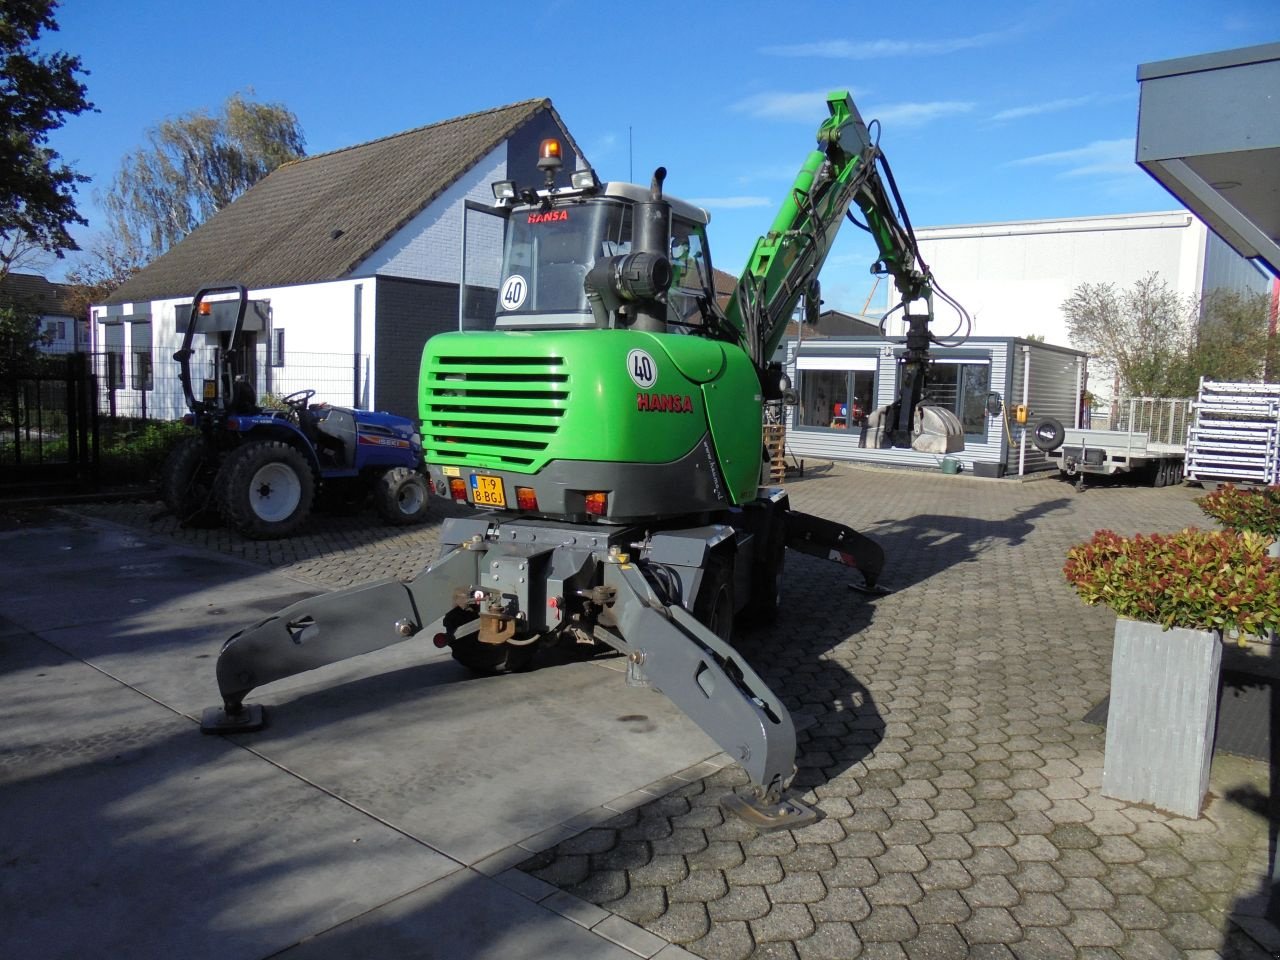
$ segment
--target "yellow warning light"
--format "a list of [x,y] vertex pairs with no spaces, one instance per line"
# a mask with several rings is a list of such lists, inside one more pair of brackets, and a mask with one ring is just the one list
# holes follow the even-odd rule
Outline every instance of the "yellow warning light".
[[558,160],[562,159],[562,151],[560,142],[556,139],[552,138],[541,140],[539,151],[539,159],[553,159]]

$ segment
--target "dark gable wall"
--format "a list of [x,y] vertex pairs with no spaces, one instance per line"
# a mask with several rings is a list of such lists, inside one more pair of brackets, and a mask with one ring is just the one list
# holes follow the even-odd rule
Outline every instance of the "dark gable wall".
[[376,281],[375,408],[412,418],[416,423],[419,418],[417,392],[421,353],[428,338],[438,333],[457,330],[458,324],[458,291],[456,285],[379,276]]
[[542,139],[553,138],[560,140],[564,156],[564,166],[557,178],[557,185],[568,186],[568,175],[577,167],[577,159],[565,133],[549,112],[542,110],[508,139],[507,164],[507,178],[513,180],[521,187],[541,188],[544,180],[544,174],[537,169],[538,149]]

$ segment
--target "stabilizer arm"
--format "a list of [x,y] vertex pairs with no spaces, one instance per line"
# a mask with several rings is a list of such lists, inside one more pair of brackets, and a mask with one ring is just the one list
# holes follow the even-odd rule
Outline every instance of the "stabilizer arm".
[[400,642],[439,622],[454,605],[454,589],[478,583],[478,551],[465,544],[452,550],[408,583],[390,579],[301,600],[226,640],[217,661],[217,680],[225,707],[207,711],[201,727],[208,732],[251,729],[260,723],[260,710],[255,718],[246,717],[243,702],[247,693],[264,684]]
[[796,737],[790,713],[753,669],[730,647],[678,605],[667,605],[657,596],[637,566],[626,562],[608,564],[603,583],[616,591],[612,607],[618,635],[598,629],[596,635],[629,657],[629,676],[644,678],[668,697],[746,770],[761,798],[775,803],[795,773]]
[[785,513],[787,546],[798,551],[852,567],[862,573],[868,590],[874,590],[885,563],[885,554],[879,544],[849,527],[833,521],[792,510]]

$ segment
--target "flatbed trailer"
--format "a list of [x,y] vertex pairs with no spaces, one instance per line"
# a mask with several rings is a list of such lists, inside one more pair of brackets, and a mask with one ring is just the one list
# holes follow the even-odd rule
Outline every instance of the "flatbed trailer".
[[1180,484],[1186,471],[1186,440],[1191,401],[1183,399],[1133,398],[1114,404],[1115,415],[1109,429],[1065,428],[1056,420],[1045,418],[1035,428],[1034,443],[1062,473],[1077,478],[1077,486],[1083,488],[1089,475],[1106,476],[1134,473],[1149,479],[1154,487]]

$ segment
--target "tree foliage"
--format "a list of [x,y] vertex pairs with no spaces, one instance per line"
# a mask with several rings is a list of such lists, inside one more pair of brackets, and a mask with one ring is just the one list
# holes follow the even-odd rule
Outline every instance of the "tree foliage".
[[1181,296],[1154,272],[1123,291],[1108,283],[1079,285],[1062,307],[1073,341],[1114,369],[1122,392],[1132,396],[1179,397],[1195,395],[1200,378],[1233,381],[1255,380],[1262,376],[1268,343],[1268,299],[1265,295],[1249,296],[1218,289],[1198,298]]
[[304,138],[296,116],[280,103],[257,103],[238,93],[231,96],[215,116],[202,109],[168,119],[148,131],[145,144],[124,159],[103,200],[114,235],[122,248],[135,252],[141,263],[151,260],[169,248],[280,165],[304,155]]
[[60,52],[37,53],[32,46],[44,31],[56,31],[55,0],[0,0],[0,278],[35,250],[62,256],[64,251],[78,249],[67,228],[69,224],[86,224],[75,205],[75,185],[88,179],[72,170],[47,144],[50,133],[62,126],[65,118],[93,109],[76,74],[84,73],[79,57]]

